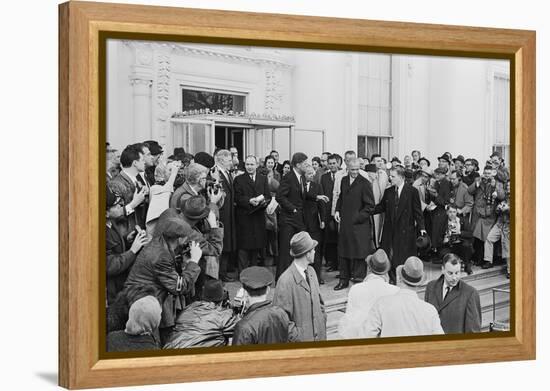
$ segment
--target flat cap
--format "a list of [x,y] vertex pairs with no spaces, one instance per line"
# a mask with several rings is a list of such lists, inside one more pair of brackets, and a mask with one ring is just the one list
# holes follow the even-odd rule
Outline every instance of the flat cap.
[[245,288],[254,289],[252,290],[264,288],[270,285],[273,281],[273,275],[269,270],[264,267],[257,266],[253,266],[245,269],[240,273],[239,279],[242,284]]

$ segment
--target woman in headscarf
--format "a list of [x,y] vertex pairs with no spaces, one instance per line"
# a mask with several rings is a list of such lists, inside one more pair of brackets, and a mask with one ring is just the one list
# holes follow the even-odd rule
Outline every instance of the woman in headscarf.
[[161,320],[161,307],[159,302],[155,296],[146,296],[132,303],[129,312],[129,318],[126,324],[125,330],[113,331],[107,335],[107,346],[106,348],[108,352],[118,352],[147,350],[157,350],[161,348],[158,332],[158,328]]

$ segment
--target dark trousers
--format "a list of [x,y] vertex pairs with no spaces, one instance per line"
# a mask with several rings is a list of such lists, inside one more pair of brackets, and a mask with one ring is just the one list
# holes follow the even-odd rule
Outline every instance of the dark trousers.
[[338,257],[338,231],[333,228],[337,227],[336,223],[332,220],[332,221],[327,222],[326,226],[323,232],[323,255],[325,259],[325,264],[326,266],[336,270],[339,264]]
[[258,256],[260,252],[260,249],[238,249],[238,270],[239,274],[243,270],[250,266],[257,266],[257,262]]
[[276,280],[286,270],[293,260],[290,254],[290,241],[293,236],[300,231],[296,227],[286,224],[281,224],[279,232],[279,259],[277,264],[276,273]]
[[322,280],[321,279],[322,256],[323,240],[323,235],[322,231],[318,231],[314,232],[310,232],[310,235],[312,239],[317,241],[319,243],[318,244],[315,249],[315,254],[313,267],[316,273],[318,281]]
[[219,278],[225,277],[227,276],[228,264],[230,260],[231,254],[230,252],[222,252],[219,259]]
[[339,263],[340,281],[348,281],[352,278],[359,278],[364,279],[366,274],[366,264],[364,259],[355,259],[340,257]]

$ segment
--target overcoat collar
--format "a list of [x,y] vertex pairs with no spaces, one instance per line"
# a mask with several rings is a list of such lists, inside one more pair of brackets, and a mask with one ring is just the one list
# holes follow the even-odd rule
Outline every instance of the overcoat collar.
[[[303,276],[301,275],[293,261],[293,263],[290,266],[292,274],[297,285],[299,285],[303,287],[307,292],[311,291],[310,287],[307,283]],[[306,272],[308,272],[309,266],[306,270]]]

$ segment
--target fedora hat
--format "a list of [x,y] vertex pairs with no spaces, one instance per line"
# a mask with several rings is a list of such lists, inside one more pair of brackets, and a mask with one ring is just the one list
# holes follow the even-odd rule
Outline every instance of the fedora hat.
[[418,163],[419,165],[422,160],[426,162],[428,167],[431,166],[431,162],[425,157],[421,157],[418,161]]
[[296,234],[291,238],[290,245],[290,255],[294,257],[299,257],[307,253],[316,247],[318,243],[317,241],[312,239],[308,232],[302,231]]
[[210,212],[210,210],[206,202],[205,198],[199,195],[189,197],[183,204],[182,214],[187,218],[191,220],[201,220],[207,217]]
[[419,171],[420,174],[424,174],[428,176],[428,177],[432,177],[433,175],[432,170],[427,167],[424,167],[419,170]]
[[396,273],[407,285],[416,287],[421,285],[425,282],[425,277],[423,263],[419,258],[415,256],[411,256],[405,261],[404,265],[399,265],[396,270]]
[[366,260],[367,264],[372,272],[373,273],[378,275],[382,275],[386,273],[391,269],[391,265],[386,253],[383,249],[378,249],[371,255],[367,256]]
[[422,235],[424,236],[419,236],[416,240],[416,247],[417,247],[419,251],[426,251],[430,249],[431,247],[431,240],[429,236],[427,235]]

